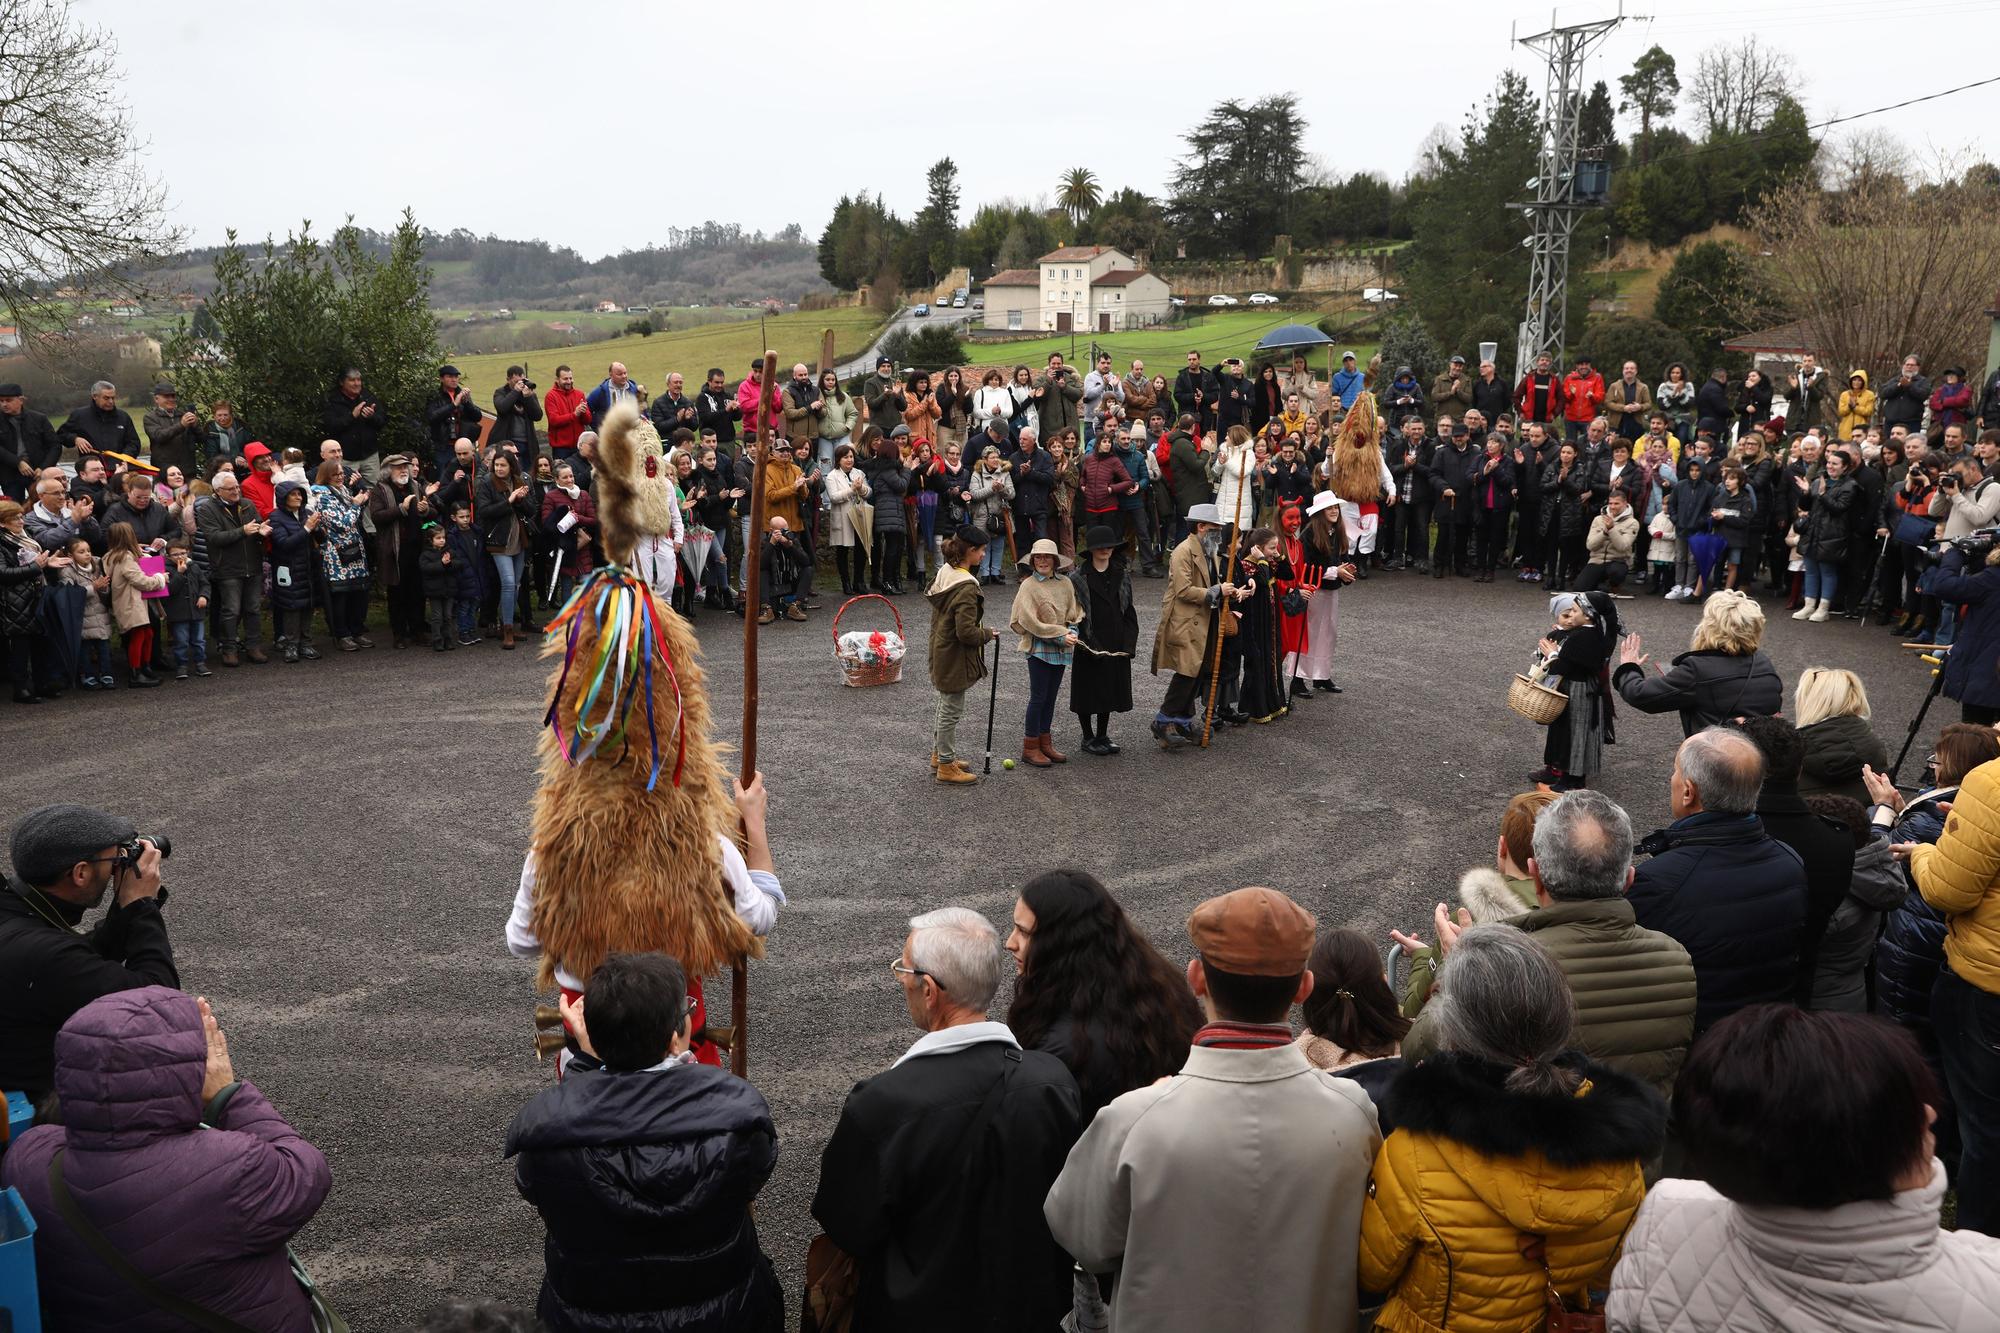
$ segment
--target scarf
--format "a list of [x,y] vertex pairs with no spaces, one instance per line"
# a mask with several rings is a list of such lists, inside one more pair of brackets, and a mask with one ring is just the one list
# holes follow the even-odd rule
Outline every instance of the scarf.
[[567,487],[558,485],[557,489],[563,492],[572,499],[578,498],[580,491],[580,486],[573,484]]
[[1288,1024],[1263,1024],[1217,1019],[1206,1023],[1194,1036],[1192,1044],[1197,1047],[1233,1050],[1255,1050],[1272,1049],[1292,1044],[1294,1039]]

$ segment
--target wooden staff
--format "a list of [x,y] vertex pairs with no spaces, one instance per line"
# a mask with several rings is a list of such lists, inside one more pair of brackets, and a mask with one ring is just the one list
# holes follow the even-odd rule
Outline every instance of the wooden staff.
[[[1210,664],[1211,682],[1205,706],[1204,723],[1200,744],[1205,749],[1210,743],[1215,707],[1219,692],[1219,671],[1225,634],[1221,617],[1231,614],[1230,599],[1226,594],[1219,606],[1216,627],[1216,643]],[[1224,567],[1223,582],[1232,584],[1236,573],[1234,564],[1241,527],[1242,508],[1245,492],[1251,487],[1254,450],[1246,451],[1244,471],[1230,530],[1228,557]],[[1223,476],[1226,481],[1228,464],[1226,454],[1223,463]]]
[[[768,421],[772,410],[777,359],[774,351],[766,350],[761,373],[762,386],[752,433],[751,540],[745,543],[743,686],[740,782],[747,787],[755,778],[759,697],[758,652],[758,618],[761,601],[761,544],[768,519],[764,466],[768,445]],[[734,1034],[730,1057],[732,1073],[747,1079],[748,1030],[746,958],[730,967],[732,1017]],[[734,911],[733,891],[723,888]]]

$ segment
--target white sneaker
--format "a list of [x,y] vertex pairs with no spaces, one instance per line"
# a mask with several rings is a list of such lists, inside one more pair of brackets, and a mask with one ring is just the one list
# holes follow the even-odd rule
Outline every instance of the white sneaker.
[[1808,618],[1811,622],[1818,623],[1827,622],[1831,617],[1832,599],[1820,599]]
[[1663,600],[1677,602],[1683,600],[1688,594],[1689,590],[1683,585],[1676,585],[1672,587]]

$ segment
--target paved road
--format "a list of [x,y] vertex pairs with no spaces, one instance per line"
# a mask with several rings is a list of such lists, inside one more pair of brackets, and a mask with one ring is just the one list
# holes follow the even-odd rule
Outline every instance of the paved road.
[[890,319],[876,339],[860,356],[835,368],[842,380],[873,370],[880,345],[898,329],[916,330],[934,323],[967,326],[984,311],[974,311],[971,307],[955,308],[933,304],[928,315],[920,317],[914,314],[914,307],[903,307]]
[[[35,795],[95,798],[174,838],[170,917],[187,987],[214,1000],[241,1074],[257,1082],[332,1159],[335,1191],[299,1248],[357,1331],[402,1329],[443,1298],[496,1297],[532,1304],[540,1274],[540,1225],[517,1197],[499,1145],[514,1110],[551,1077],[531,1056],[532,969],[507,957],[500,937],[526,836],[544,669],[531,654],[486,646],[445,655],[388,652],[223,673],[212,680],[96,700],[87,734],[74,701],[2,713],[12,765],[0,811],[10,820]],[[841,686],[825,628],[835,600],[810,623],[765,629],[762,745],[778,860],[792,903],[751,983],[758,1033],[752,1075],[771,1102],[784,1146],[778,1172],[758,1204],[763,1240],[795,1297],[819,1149],[854,1079],[886,1066],[914,1036],[887,967],[910,913],[949,902],[971,905],[1001,923],[1026,876],[1062,863],[1103,876],[1171,958],[1187,957],[1183,919],[1201,897],[1252,882],[1286,888],[1321,917],[1375,934],[1416,923],[1467,866],[1491,858],[1500,808],[1539,763],[1540,730],[1504,710],[1504,683],[1548,623],[1537,591],[1382,575],[1344,595],[1337,676],[1347,689],[1272,727],[1225,733],[1214,750],[1166,755],[1140,742],[1141,714],[1116,724],[1124,755],[1002,774],[973,789],[938,788],[924,767],[931,698],[919,663],[898,686],[862,691]],[[1865,672],[1892,753],[1928,683],[1880,630],[1776,620],[1769,644],[1788,682],[1811,663],[1845,663]],[[1644,830],[1662,821],[1676,719],[1623,712],[1604,784]],[[709,612],[700,623],[718,718],[736,714],[741,623]],[[1627,615],[1662,649],[1685,643],[1696,609],[1632,601]],[[996,749],[1013,741],[1025,702],[1025,670],[1011,651],[1003,660]],[[1161,583],[1138,588],[1149,645]],[[906,630],[921,644],[928,612],[906,596]],[[1137,694],[1150,708],[1162,686],[1142,675]],[[1003,621],[1005,596],[990,599],[989,620]],[[1064,712],[1058,743],[1076,736]]]

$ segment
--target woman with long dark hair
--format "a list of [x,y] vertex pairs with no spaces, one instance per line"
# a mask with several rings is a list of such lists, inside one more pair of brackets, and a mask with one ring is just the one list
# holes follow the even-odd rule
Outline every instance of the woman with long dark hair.
[[1013,928],[1005,944],[1020,972],[1006,1022],[1023,1047],[1057,1055],[1077,1079],[1086,1119],[1121,1094],[1180,1070],[1203,1016],[1184,976],[1151,945],[1100,881],[1084,871],[1065,869],[1047,872],[1026,882],[1013,909]]
[[1367,936],[1349,928],[1335,928],[1319,936],[1307,966],[1313,977],[1313,989],[1302,1004],[1304,1029],[1296,1041],[1313,1066],[1359,1082],[1374,1102],[1384,1135],[1394,1127],[1384,1116],[1387,1092],[1404,1066],[1399,1047],[1413,1023],[1403,1016],[1382,971],[1382,956]]

